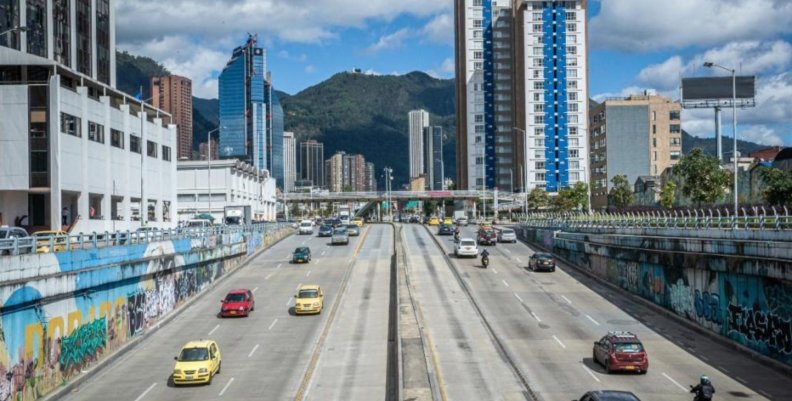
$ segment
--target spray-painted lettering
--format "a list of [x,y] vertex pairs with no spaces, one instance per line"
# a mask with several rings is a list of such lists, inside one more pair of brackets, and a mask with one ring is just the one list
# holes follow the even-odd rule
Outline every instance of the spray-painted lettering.
[[777,353],[792,354],[792,322],[788,319],[784,319],[778,315],[760,310],[758,306],[751,308],[731,304],[728,306],[729,324],[728,334],[737,333],[745,337],[747,341],[766,344],[769,349]]

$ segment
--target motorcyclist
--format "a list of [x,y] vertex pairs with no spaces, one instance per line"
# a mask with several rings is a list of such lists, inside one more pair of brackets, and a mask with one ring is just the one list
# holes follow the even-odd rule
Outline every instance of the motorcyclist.
[[459,240],[460,234],[460,230],[457,226],[454,231],[454,240],[457,241]]
[[[488,265],[489,259],[488,261],[489,256],[489,252],[485,249],[481,252],[482,263],[485,267]],[[486,263],[485,261],[486,259]]]
[[715,393],[715,389],[707,375],[702,375],[700,379],[700,383],[695,386],[691,386],[690,392],[696,394],[694,401],[710,401]]

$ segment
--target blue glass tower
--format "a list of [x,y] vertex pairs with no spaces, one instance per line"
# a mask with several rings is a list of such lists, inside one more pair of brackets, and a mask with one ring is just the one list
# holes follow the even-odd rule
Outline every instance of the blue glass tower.
[[268,97],[267,101],[268,109],[268,142],[267,147],[268,151],[267,166],[268,169],[276,180],[278,186],[283,189],[284,179],[284,151],[283,147],[284,127],[284,113],[278,97],[272,85],[268,84],[269,91],[267,91]]

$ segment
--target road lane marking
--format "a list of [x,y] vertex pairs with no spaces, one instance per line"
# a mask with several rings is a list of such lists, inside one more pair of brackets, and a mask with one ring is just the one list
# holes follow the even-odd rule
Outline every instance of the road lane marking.
[[248,355],[248,357],[251,357],[259,347],[259,344],[256,344],[253,348]]
[[523,299],[516,293],[513,293],[516,298],[522,303],[524,303]]
[[290,306],[291,302],[292,302],[293,298],[289,298],[286,305],[287,307]]
[[135,399],[135,401],[139,401],[143,399],[157,384],[156,382],[152,384],[142,393],[142,394]]
[[735,376],[736,379],[742,383],[744,384],[748,383],[744,379],[738,376]]
[[571,300],[569,300],[566,296],[562,295],[561,296],[567,303],[571,305],[572,304]]
[[502,280],[503,284],[507,287],[510,287],[508,283],[504,280]]
[[255,287],[252,291],[252,293],[255,293],[259,288],[260,287]]
[[518,263],[522,263],[521,259],[518,257],[515,258]]
[[595,324],[595,325],[600,326],[600,323],[599,323],[594,319],[591,317],[592,316],[586,315],[586,318]]
[[281,268],[282,264],[278,264],[276,268],[279,269]]
[[218,323],[208,334],[210,337],[220,326]]
[[719,365],[716,367],[718,368],[722,371],[726,373],[729,373],[729,371],[725,368]]
[[265,278],[265,280],[267,280],[271,277],[273,273],[268,274]]
[[688,389],[687,389],[679,383],[664,372],[663,371],[662,375],[674,384],[683,391],[688,393]]
[[321,254],[321,256],[324,256],[326,253],[326,251],[322,251]]
[[700,359],[704,360],[705,362],[709,362],[709,358],[706,357],[702,355],[698,355]]
[[271,324],[269,325],[268,330],[271,330],[275,325],[278,321],[278,318],[275,318]]
[[229,381],[223,388],[221,391],[218,396],[220,397],[224,396],[223,395],[232,383],[233,383],[234,379],[232,376]]
[[564,349],[566,349],[566,347],[563,343],[557,336],[553,335],[553,337],[558,344]]
[[541,319],[532,311],[530,312],[533,317],[538,321],[536,322],[541,322]]
[[773,397],[768,393],[762,390],[758,390],[759,394],[760,393],[769,399],[773,399]]
[[306,274],[306,278],[307,276],[308,278],[311,273],[310,269]]
[[300,290],[299,289],[302,285],[302,283],[299,283],[296,288],[296,290]]
[[510,252],[509,250],[504,248],[504,250],[507,254],[511,254],[511,250]]
[[498,274],[498,272],[495,268],[491,269],[493,270],[494,274]]
[[598,382],[601,382],[599,378],[587,367],[585,365],[581,365],[592,378]]

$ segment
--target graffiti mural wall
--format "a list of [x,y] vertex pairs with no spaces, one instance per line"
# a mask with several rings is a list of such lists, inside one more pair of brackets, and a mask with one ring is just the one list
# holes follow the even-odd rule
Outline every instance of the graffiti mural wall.
[[[2,304],[0,310],[0,401],[14,400],[19,401],[35,400],[57,388],[105,355],[114,351],[127,341],[141,335],[184,302],[204,290],[216,280],[240,265],[252,250],[241,235],[229,235],[206,240],[178,240],[139,245],[29,256],[21,263],[35,263],[35,267],[50,266],[45,273],[60,277],[55,282],[60,288],[50,288],[53,281],[31,279],[22,283],[11,280],[0,288]],[[54,294],[58,292],[72,295],[54,302],[42,294]],[[264,242],[260,235],[255,241],[258,247]],[[270,234],[281,238],[285,232]]]

